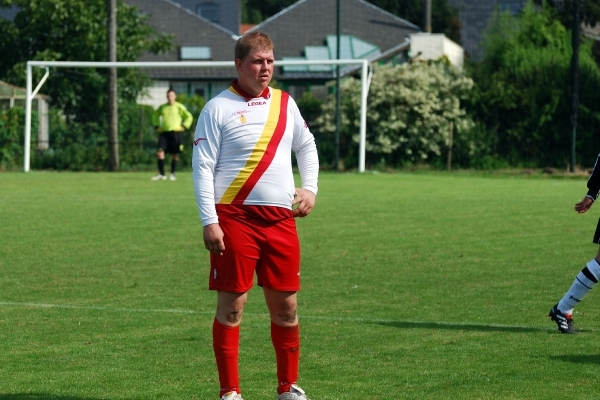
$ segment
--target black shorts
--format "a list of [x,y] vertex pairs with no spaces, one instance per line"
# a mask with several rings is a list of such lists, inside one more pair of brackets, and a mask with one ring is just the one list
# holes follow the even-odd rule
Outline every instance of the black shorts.
[[158,146],[158,151],[161,152],[161,151],[170,154],[177,154],[181,153],[183,149],[182,143],[182,137],[181,132],[168,131],[170,132],[164,132],[159,135]]
[[594,235],[593,242],[593,243],[600,244],[600,219],[599,219],[596,230]]

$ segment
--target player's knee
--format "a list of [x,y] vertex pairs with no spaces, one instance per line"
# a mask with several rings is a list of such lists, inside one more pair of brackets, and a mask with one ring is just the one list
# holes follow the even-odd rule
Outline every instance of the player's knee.
[[293,305],[289,305],[279,310],[276,317],[277,317],[278,322],[286,324],[294,323],[296,321],[297,317],[297,310],[295,304]]
[[242,314],[241,310],[231,310],[225,314],[225,318],[228,323],[234,324],[238,324],[241,320]]
[[233,307],[234,308],[226,308],[218,307],[216,315],[217,320],[226,325],[237,325],[241,321],[242,315],[242,309],[237,308]]

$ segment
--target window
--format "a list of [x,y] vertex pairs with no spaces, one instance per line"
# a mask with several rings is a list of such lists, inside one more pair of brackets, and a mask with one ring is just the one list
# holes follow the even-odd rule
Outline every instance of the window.
[[196,13],[204,18],[208,19],[210,21],[215,23],[219,23],[219,4],[212,2],[206,2],[201,4],[196,7]]
[[182,46],[180,49],[180,60],[211,60],[211,48],[206,46]]

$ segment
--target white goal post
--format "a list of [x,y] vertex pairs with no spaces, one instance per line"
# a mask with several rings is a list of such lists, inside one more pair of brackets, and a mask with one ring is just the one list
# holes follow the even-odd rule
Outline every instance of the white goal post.
[[[235,67],[234,61],[174,62],[93,62],[71,61],[27,61],[26,103],[26,113],[24,147],[24,171],[29,173],[30,167],[32,99],[40,89],[48,77],[50,67],[62,68],[67,67],[90,68],[158,68],[162,67],[169,68],[214,67]],[[372,73],[367,59],[345,59],[341,60],[275,60],[275,66],[306,65],[361,65],[361,93],[359,149],[359,164],[358,168],[361,173],[365,171],[366,125],[367,97]],[[32,89],[32,73],[33,67],[46,68],[46,73],[33,91]]]

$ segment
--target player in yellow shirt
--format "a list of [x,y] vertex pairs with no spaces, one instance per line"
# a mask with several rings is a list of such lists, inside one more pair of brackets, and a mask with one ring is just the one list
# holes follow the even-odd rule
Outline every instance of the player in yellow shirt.
[[173,181],[176,180],[175,174],[180,153],[183,149],[181,134],[186,129],[191,127],[193,120],[192,114],[188,111],[184,105],[176,101],[176,92],[170,88],[167,92],[167,98],[168,102],[162,105],[153,113],[152,120],[152,124],[159,133],[158,147],[157,152],[158,174],[150,179],[155,180],[166,180],[164,167],[165,151],[171,155],[171,172],[168,178]]

